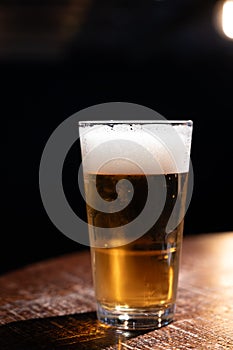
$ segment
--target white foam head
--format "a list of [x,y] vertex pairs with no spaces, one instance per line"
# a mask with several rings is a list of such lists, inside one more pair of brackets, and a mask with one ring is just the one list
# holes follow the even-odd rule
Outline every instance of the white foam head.
[[192,125],[192,121],[170,121],[162,120],[160,121],[144,121],[140,122],[136,121],[86,122],[80,122],[79,126],[84,172],[112,174],[164,174],[188,172],[189,168],[190,150],[191,145]]

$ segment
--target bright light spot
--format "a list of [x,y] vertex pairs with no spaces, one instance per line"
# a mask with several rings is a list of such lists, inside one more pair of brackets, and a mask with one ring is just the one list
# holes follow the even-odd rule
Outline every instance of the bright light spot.
[[116,305],[115,309],[118,311],[121,311],[126,309],[130,307],[126,304],[124,305]]
[[158,316],[160,319],[161,317],[164,313],[164,311],[160,310],[159,309]]
[[127,314],[122,314],[124,315],[120,315],[117,317],[121,320],[122,320],[126,321],[129,320],[129,315]]
[[232,0],[228,0],[224,2],[222,10],[222,28],[225,35],[229,38],[233,39],[233,2]]

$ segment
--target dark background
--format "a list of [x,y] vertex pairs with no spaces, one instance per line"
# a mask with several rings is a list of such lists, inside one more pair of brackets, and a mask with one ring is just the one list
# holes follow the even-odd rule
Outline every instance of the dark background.
[[[185,235],[232,230],[232,166],[233,88],[233,41],[218,33],[215,24],[216,1],[175,0],[153,1],[72,0],[62,1],[49,0],[41,1],[9,1],[0,3],[0,51],[2,99],[1,106],[2,137],[4,144],[1,166],[2,178],[1,273],[38,260],[86,248],[68,239],[53,226],[44,209],[39,194],[38,175],[40,159],[45,143],[55,128],[65,119],[77,111],[95,104],[114,101],[132,102],[152,108],[168,119],[192,119],[194,123],[192,154],[195,186],[192,201],[186,216]],[[64,186],[70,201],[80,209],[80,215],[83,215],[83,203],[79,201],[75,187],[75,173],[80,159],[78,146],[74,145],[67,158],[64,173]]]

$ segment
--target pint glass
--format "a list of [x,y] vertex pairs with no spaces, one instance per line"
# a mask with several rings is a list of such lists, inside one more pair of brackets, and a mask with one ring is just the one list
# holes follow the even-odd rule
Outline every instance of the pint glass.
[[177,290],[179,266],[187,192],[192,129],[192,121],[173,121],[161,120],[137,121],[87,121],[79,122],[85,195],[91,253],[93,278],[97,307],[97,316],[100,322],[122,329],[143,329],[158,328],[172,322],[174,314]]

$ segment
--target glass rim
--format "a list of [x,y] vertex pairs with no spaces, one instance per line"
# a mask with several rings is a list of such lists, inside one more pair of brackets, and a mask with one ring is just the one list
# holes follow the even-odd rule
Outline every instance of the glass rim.
[[190,127],[194,124],[192,120],[166,120],[160,119],[162,120],[99,120],[93,121],[95,120],[80,121],[79,120],[78,125],[83,127],[87,126],[98,125],[117,125],[121,124],[130,125],[137,125],[156,124],[173,125],[183,125],[190,126]]

